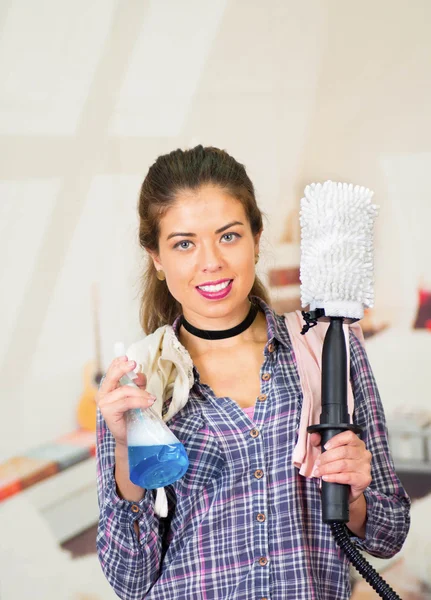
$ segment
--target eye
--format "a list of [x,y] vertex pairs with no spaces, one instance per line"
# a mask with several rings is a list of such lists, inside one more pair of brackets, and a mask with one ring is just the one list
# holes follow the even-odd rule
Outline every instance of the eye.
[[228,233],[226,233],[222,235],[222,240],[226,241],[227,243],[231,243],[236,239],[241,237],[239,234],[232,232]]
[[174,249],[176,248],[182,250],[188,250],[190,247],[192,243],[188,240],[182,240],[174,245]]

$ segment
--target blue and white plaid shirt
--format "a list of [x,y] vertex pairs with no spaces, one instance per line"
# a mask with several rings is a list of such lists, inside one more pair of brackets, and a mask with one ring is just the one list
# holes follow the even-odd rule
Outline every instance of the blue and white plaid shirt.
[[[165,520],[154,515],[154,493],[148,490],[141,502],[133,503],[118,497],[113,473],[115,442],[99,412],[97,450],[100,517],[97,547],[103,571],[118,596],[124,600],[335,600],[350,598],[348,562],[333,540],[329,527],[322,523],[320,493],[317,479],[305,479],[291,463],[301,413],[302,393],[294,355],[284,319],[259,300],[266,316],[268,337],[261,372],[261,394],[257,397],[253,421],[231,398],[217,398],[208,386],[200,382],[198,372],[187,404],[169,423],[169,427],[184,445],[191,465],[183,478],[167,488],[170,514]],[[408,532],[410,500],[396,475],[389,451],[383,408],[365,352],[355,336],[350,333],[351,379],[355,400],[355,422],[363,427],[362,439],[372,454],[372,483],[364,493],[367,505],[366,538],[351,538],[358,547],[378,557],[390,557],[400,550]],[[140,537],[138,541],[133,524],[139,522]]]

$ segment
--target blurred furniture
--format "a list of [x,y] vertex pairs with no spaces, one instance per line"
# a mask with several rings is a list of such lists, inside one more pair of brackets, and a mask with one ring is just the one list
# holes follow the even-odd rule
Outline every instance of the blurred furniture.
[[29,450],[0,464],[0,512],[4,504],[14,503],[14,497],[25,497],[46,521],[58,543],[64,542],[98,521],[98,511],[96,489],[95,442],[95,433],[82,430],[78,430],[49,443]]

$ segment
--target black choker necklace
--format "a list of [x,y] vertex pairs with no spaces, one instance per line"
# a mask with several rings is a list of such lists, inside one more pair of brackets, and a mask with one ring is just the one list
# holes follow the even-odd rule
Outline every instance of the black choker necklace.
[[180,326],[181,324],[188,332],[200,338],[210,340],[218,340],[233,337],[238,335],[247,329],[253,323],[258,311],[258,306],[251,304],[249,312],[245,319],[238,325],[229,329],[223,330],[217,330],[213,331],[196,328],[187,321],[184,316],[181,316]]

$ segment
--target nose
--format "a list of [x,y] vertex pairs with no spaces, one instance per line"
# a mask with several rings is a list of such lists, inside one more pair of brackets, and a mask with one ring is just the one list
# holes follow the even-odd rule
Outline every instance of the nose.
[[223,267],[223,262],[221,254],[219,250],[211,244],[205,245],[202,249],[200,260],[201,270],[204,272],[212,273],[220,271]]

